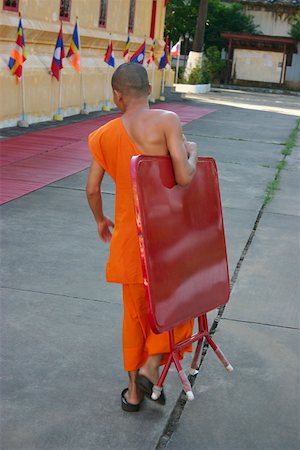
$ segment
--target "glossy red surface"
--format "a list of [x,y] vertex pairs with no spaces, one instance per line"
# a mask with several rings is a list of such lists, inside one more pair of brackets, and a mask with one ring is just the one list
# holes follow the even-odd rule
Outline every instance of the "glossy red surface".
[[183,187],[176,185],[170,157],[153,157],[140,155],[132,159],[131,166],[136,214],[150,324],[154,332],[158,333],[169,330],[175,326],[225,304],[229,298],[229,278],[218,177],[215,161],[211,158],[202,157],[198,159],[197,172],[190,185]]

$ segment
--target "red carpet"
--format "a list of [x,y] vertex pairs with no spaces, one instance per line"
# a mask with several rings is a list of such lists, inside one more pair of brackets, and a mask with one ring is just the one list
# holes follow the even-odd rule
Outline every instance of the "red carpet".
[[[91,158],[87,143],[87,137],[90,132],[114,118],[120,114],[110,114],[105,116],[55,128],[24,134],[1,142],[0,164],[1,172],[0,204],[10,201],[87,168],[90,162]],[[214,111],[213,109],[205,109],[200,107],[177,104],[160,104],[154,108],[171,110],[178,114],[183,125],[200,118]]]

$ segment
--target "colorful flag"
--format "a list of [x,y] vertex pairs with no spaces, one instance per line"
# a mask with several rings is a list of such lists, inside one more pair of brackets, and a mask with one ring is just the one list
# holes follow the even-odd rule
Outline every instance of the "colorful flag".
[[130,37],[128,36],[125,46],[125,47],[124,51],[123,56],[125,60],[125,62],[128,62],[129,60],[129,53],[130,41]]
[[180,40],[172,47],[171,52],[171,56],[176,57],[180,56],[181,46],[181,40]]
[[154,38],[152,45],[150,49],[149,58],[148,56],[147,65],[148,65],[152,64],[154,61],[154,52],[155,44],[155,40]]
[[25,44],[24,31],[22,26],[21,17],[20,17],[17,34],[16,42],[14,48],[12,49],[8,65],[10,70],[11,68],[12,74],[16,76],[16,81],[17,83],[21,80],[22,76],[22,66],[24,62],[25,62],[27,58]]
[[63,67],[62,61],[65,56],[64,49],[63,39],[62,28],[62,23],[61,25],[57,39],[56,45],[53,56],[51,68],[52,73],[55,78],[59,81],[60,75],[60,71]]
[[164,0],[164,6],[167,7],[168,3],[169,0]]
[[69,58],[69,61],[73,66],[77,72],[80,72],[80,43],[79,38],[77,21],[76,21],[69,50],[66,57]]
[[131,55],[130,62],[132,62],[142,64],[143,64],[144,60],[145,54],[146,41],[144,41],[141,45],[132,56]]
[[112,42],[111,39],[108,45],[107,50],[105,54],[104,61],[105,62],[109,65],[113,67],[115,67],[114,51],[113,50]]
[[160,69],[164,69],[169,62],[169,55],[168,42],[168,38],[166,38],[163,53],[160,59],[158,67]]

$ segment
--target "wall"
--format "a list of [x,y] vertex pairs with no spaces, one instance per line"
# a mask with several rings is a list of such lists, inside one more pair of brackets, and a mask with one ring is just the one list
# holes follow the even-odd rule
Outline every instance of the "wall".
[[[260,30],[264,35],[290,37],[289,33],[291,26],[288,22],[288,17],[300,11],[300,7],[287,7],[285,12],[276,9],[266,8],[261,7],[263,6],[247,5],[244,8],[244,12],[248,15],[253,16],[254,23],[260,27]],[[298,53],[293,55],[292,63],[291,67],[287,67],[286,72],[286,79],[285,86],[295,89],[300,89],[300,47],[298,42]]]
[[[81,41],[81,64],[87,104],[89,110],[100,110],[106,100],[106,79],[111,77],[113,70],[106,65],[103,60],[110,34],[114,47],[116,66],[124,62],[123,53],[127,35],[129,0],[108,0],[107,25],[105,29],[98,27],[100,0],[72,0],[70,22],[63,21],[63,30],[65,50],[66,54],[70,44],[76,17],[79,16],[79,26]],[[59,0],[20,0],[20,8],[25,36],[27,59],[23,66],[27,120],[30,123],[51,119],[57,110],[58,100],[58,82],[50,73],[51,62],[59,28]],[[16,84],[15,80],[7,66],[11,50],[15,42],[18,22],[18,14],[13,12],[0,11],[0,88],[1,96],[0,127],[15,125],[20,118],[22,109],[21,96],[21,86]],[[64,59],[62,74],[62,116],[79,113],[83,105],[83,100],[80,76],[69,63],[67,59]],[[152,6],[152,0],[136,0],[136,12],[134,29],[130,51],[131,55],[149,34]],[[156,42],[155,55],[158,60],[163,50],[163,34],[165,9],[163,0],[158,0],[155,33]],[[160,89],[161,71],[156,72],[154,90],[158,99]],[[147,59],[152,40],[147,37]],[[109,88],[109,99],[112,103],[111,89]]]
[[300,43],[298,43],[297,46],[298,53],[293,55],[292,63],[291,67],[287,67],[286,72],[286,86],[293,89],[297,89],[300,90]]
[[290,25],[288,23],[288,18],[289,14],[287,12],[279,14],[274,11],[268,10],[261,7],[245,6],[244,10],[247,15],[253,16],[254,22],[257,26],[258,24],[261,32],[266,35],[277,36],[289,36],[288,33],[290,29]]
[[280,82],[281,72],[281,65],[283,58],[283,53],[260,51],[235,49],[234,54],[232,70],[232,78],[236,80],[243,80],[263,82],[278,83]]

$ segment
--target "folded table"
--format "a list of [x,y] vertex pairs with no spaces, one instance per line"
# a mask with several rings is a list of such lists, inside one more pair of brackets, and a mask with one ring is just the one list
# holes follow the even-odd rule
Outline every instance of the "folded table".
[[[204,338],[229,372],[233,370],[229,362],[210,336],[208,331],[207,312],[226,304],[229,299],[230,289],[227,258],[217,168],[213,158],[205,157],[198,157],[196,174],[188,186],[182,187],[176,184],[170,156],[154,156],[138,155],[131,159],[131,171],[138,236],[141,256],[148,313],[150,325],[154,333],[169,332],[170,354],[157,384],[153,387],[152,399],[158,398],[170,366],[173,361],[179,374],[183,388],[189,400],[194,398],[190,383],[179,361],[178,352],[192,343],[197,342],[191,366],[190,373],[195,374],[198,368],[202,344]],[[198,319],[198,331],[186,340],[175,343],[174,327],[194,318]]]

